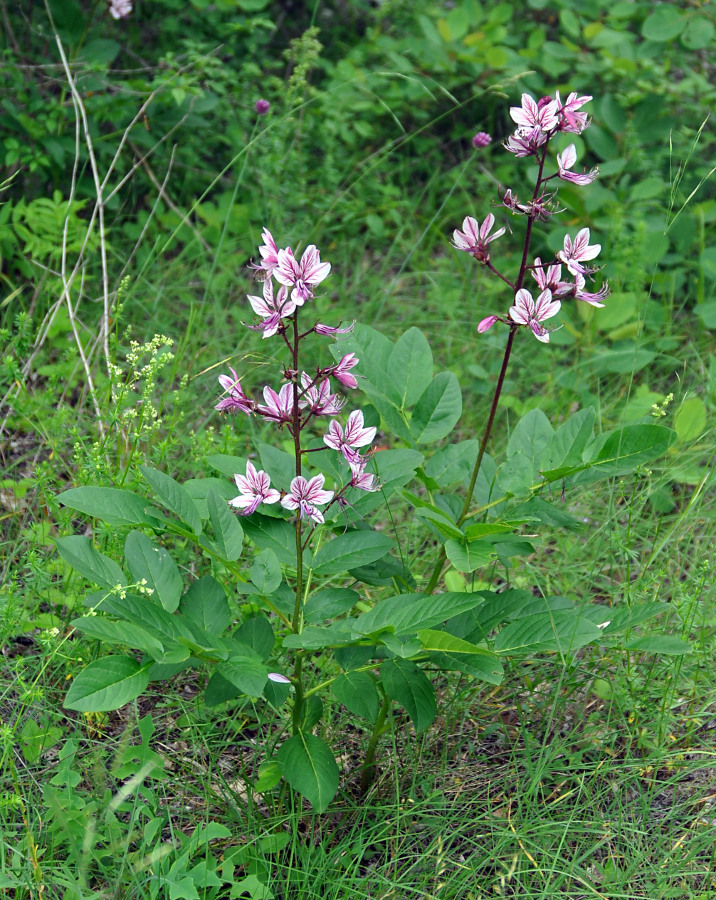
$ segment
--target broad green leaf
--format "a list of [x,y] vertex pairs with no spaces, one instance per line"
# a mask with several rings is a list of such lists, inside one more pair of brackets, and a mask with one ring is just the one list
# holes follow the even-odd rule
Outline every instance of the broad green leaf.
[[403,659],[385,661],[380,670],[380,678],[387,695],[405,709],[410,717],[417,733],[423,731],[431,725],[437,712],[437,706],[434,688],[422,670],[413,662]]
[[554,651],[563,654],[574,651],[587,644],[600,639],[601,633],[599,628],[578,610],[574,609],[548,610],[532,615],[520,617],[503,628],[497,635],[494,642],[494,651],[507,654],[531,654]]
[[101,608],[112,615],[126,619],[148,629],[162,641],[167,639],[171,642],[177,641],[181,638],[190,639],[194,638],[194,633],[188,621],[179,616],[172,615],[159,606],[143,597],[128,594],[122,597],[112,596],[102,602]]
[[693,646],[679,638],[672,636],[655,634],[653,635],[645,635],[630,641],[623,645],[623,649],[651,653],[666,655],[685,655],[693,652]]
[[275,591],[280,585],[282,580],[282,576],[280,564],[276,555],[272,549],[268,548],[263,550],[255,557],[249,574],[251,581],[257,588],[261,594],[269,595]]
[[232,642],[234,647],[229,658],[217,666],[216,671],[224,678],[248,696],[253,697],[261,697],[268,678],[268,669],[258,654],[249,647],[236,642]]
[[126,490],[113,488],[87,486],[68,490],[58,495],[57,500],[69,508],[100,519],[112,525],[143,525],[150,524],[150,518],[144,513],[148,505],[147,499]]
[[340,646],[353,641],[353,630],[354,620],[342,619],[325,626],[306,626],[300,634],[288,634],[283,641],[283,647],[289,649],[305,649],[314,650]]
[[240,558],[243,541],[243,531],[238,518],[218,491],[211,489],[207,496],[207,508],[216,546],[224,559],[231,562]]
[[547,444],[543,452],[540,463],[540,469],[554,469],[566,466],[577,466],[581,464],[583,453],[587,445],[593,438],[595,414],[593,407],[587,407],[574,414],[556,430]]
[[224,454],[213,454],[206,457],[207,463],[215,470],[233,479],[236,474],[246,475],[246,465],[247,459],[244,457],[237,457]]
[[459,540],[464,537],[462,529],[449,519],[444,511],[431,505],[418,507],[415,511],[415,515],[426,520],[444,537]]
[[221,635],[231,622],[232,618],[225,591],[219,583],[210,575],[206,575],[193,582],[180,600],[180,610],[183,616],[195,623],[198,627],[215,635]]
[[118,586],[126,586],[127,582],[124,574],[116,562],[93,548],[88,538],[80,535],[71,535],[56,540],[56,545],[61,558],[87,579],[93,583],[106,588],[114,588]]
[[200,513],[197,506],[183,486],[170,476],[158,470],[148,466],[141,466],[140,470],[159,500],[197,535],[201,533],[202,529]]
[[388,374],[397,388],[400,399],[398,405],[404,409],[413,405],[432,381],[433,375],[433,358],[429,343],[422,332],[417,327],[411,327],[400,337],[393,348],[388,361]]
[[414,409],[410,425],[412,436],[417,443],[430,443],[443,438],[450,433],[460,417],[462,410],[462,399],[458,380],[452,372],[443,372],[435,376],[418,400]]
[[255,792],[262,793],[267,791],[278,785],[281,779],[281,772],[277,762],[274,760],[264,760],[260,765],[258,771],[258,777],[254,783],[253,788]]
[[360,634],[371,634],[385,629],[397,634],[412,634],[422,629],[430,628],[466,611],[474,609],[484,602],[482,594],[454,592],[433,595],[417,594],[405,594],[393,596],[379,602],[372,610],[357,617],[353,623],[354,632]]
[[266,660],[272,653],[275,641],[275,636],[272,628],[267,618],[261,614],[246,619],[232,636],[232,640],[251,647],[262,660]]
[[689,17],[680,39],[683,45],[690,50],[698,50],[703,49],[709,46],[713,40],[716,29],[712,21],[705,17],[701,16]]
[[340,675],[335,679],[331,687],[334,697],[341,703],[346,706],[349,711],[371,722],[375,722],[379,711],[380,702],[374,678],[364,672],[351,671]]
[[138,584],[145,583],[153,598],[157,600],[167,612],[174,612],[178,607],[183,587],[182,578],[174,561],[166,549],[157,545],[142,532],[132,531],[127,536],[124,548],[126,562],[134,582]]
[[337,536],[319,548],[313,561],[313,568],[316,574],[325,575],[341,574],[352,568],[366,565],[385,556],[395,544],[388,536],[370,530],[349,532]]
[[480,443],[472,438],[458,443],[452,443],[436,452],[425,465],[425,471],[428,476],[433,479],[442,487],[465,481],[469,476],[476,461]]
[[[296,567],[296,543],[295,530],[286,520],[265,516],[256,513],[244,519],[242,524],[245,535],[261,549],[271,548],[281,564]],[[304,554],[304,563],[308,565],[308,559]]]
[[340,360],[345,354],[354,352],[360,361],[358,367],[354,371],[363,376],[362,386],[374,387],[374,391],[366,390],[369,395],[377,391],[393,405],[400,405],[400,395],[388,372],[389,359],[393,350],[393,343],[383,334],[369,326],[358,324],[350,335],[343,337],[332,344],[331,351],[336,360]]
[[687,17],[677,8],[668,4],[657,5],[644,22],[641,31],[643,37],[649,40],[660,42],[667,42],[678,36],[686,25]]
[[361,388],[383,420],[386,430],[392,433],[407,443],[413,443],[410,428],[404,416],[396,406],[381,394],[370,384],[362,384]]
[[313,735],[300,732],[284,742],[277,752],[276,757],[281,773],[291,787],[307,800],[318,813],[324,812],[337,792],[339,784],[339,770],[330,748],[318,738]]
[[307,623],[317,623],[340,616],[350,611],[360,600],[360,596],[356,591],[340,588],[327,588],[309,597],[304,606],[304,618]]
[[700,437],[706,429],[707,414],[705,404],[700,397],[694,396],[684,402],[677,413],[674,424],[674,428],[680,442],[686,442],[694,440]]
[[666,452],[674,437],[674,432],[669,428],[654,424],[634,423],[599,436],[585,451],[584,459],[590,466],[590,470],[577,477],[578,482],[591,480],[595,475],[600,478],[609,477],[630,473],[644,463],[659,457]]
[[469,573],[479,568],[487,565],[496,558],[497,554],[493,545],[485,541],[475,540],[468,542],[453,539],[446,541],[445,550],[448,558],[458,572]]
[[376,467],[377,477],[385,492],[403,485],[413,477],[417,468],[421,465],[424,459],[423,455],[413,449],[396,449],[394,450],[382,450],[374,455],[373,461]]
[[481,642],[487,639],[489,634],[495,626],[519,615],[535,598],[529,591],[513,589],[509,589],[500,593],[488,591],[481,592],[484,603],[473,610],[469,610],[451,619],[446,626],[446,630],[455,635],[472,642]]
[[141,666],[134,658],[123,656],[107,656],[94,661],[84,668],[73,681],[64,701],[64,707],[82,712],[96,712],[114,710],[137,698],[147,686],[149,682],[148,666]]
[[151,655],[155,660],[159,660],[164,654],[164,647],[160,641],[148,631],[138,624],[122,621],[114,621],[99,615],[82,617],[72,620],[72,626],[83,632],[88,637],[108,643],[119,644],[140,650]]
[[418,637],[424,649],[430,652],[431,659],[441,668],[453,671],[460,671],[493,684],[502,683],[503,671],[501,662],[496,654],[484,648],[459,638],[445,631],[420,630]]
[[214,670],[206,686],[204,694],[204,701],[207,707],[212,708],[229,701],[233,700],[242,695],[243,691],[216,670]]
[[291,480],[296,476],[296,462],[293,455],[273,445],[258,441],[256,445],[261,461],[261,468],[265,470],[270,477],[272,486],[282,491],[289,492]]
[[538,408],[530,411],[517,423],[510,437],[507,449],[507,460],[500,472],[499,484],[502,492],[508,492],[518,496],[527,493],[530,486],[539,480],[541,460],[546,447],[553,438],[554,432],[545,414]]

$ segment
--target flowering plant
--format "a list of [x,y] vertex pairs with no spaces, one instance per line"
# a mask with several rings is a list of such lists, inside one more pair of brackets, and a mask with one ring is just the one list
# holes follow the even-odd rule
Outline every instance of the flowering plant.
[[[453,372],[435,372],[430,344],[418,328],[410,328],[394,342],[370,327],[317,322],[311,303],[332,270],[312,244],[299,255],[264,229],[255,271],[262,282],[261,294],[247,298],[258,321],[247,325],[285,350],[279,382],[263,387],[263,403],[247,394],[234,368],[218,377],[223,392],[215,410],[255,418],[288,437],[289,450],[258,440],[249,459],[218,455],[207,461],[234,483],[202,478],[187,486],[146,465],[141,471],[161,509],[134,493],[120,488],[76,488],[59,497],[66,506],[132,529],[125,539],[123,568],[76,535],[58,540],[60,556],[101,589],[87,597],[91,612],[73,624],[91,637],[134,648],[144,655],[107,656],[87,666],[72,683],[65,705],[83,711],[117,708],[140,694],[151,680],[165,678],[192,664],[212,667],[204,698],[210,707],[245,696],[263,699],[288,726],[269,738],[254,790],[269,791],[283,778],[319,811],[324,811],[340,786],[335,754],[319,732],[325,691],[368,725],[370,732],[360,776],[363,790],[370,784],[376,749],[394,704],[403,708],[417,732],[430,726],[438,712],[433,674],[454,671],[494,684],[501,682],[503,657],[549,652],[566,655],[593,641],[613,645],[634,621],[634,611],[610,611],[527,590],[468,590],[463,576],[532,551],[535,538],[520,529],[578,525],[545,494],[553,481],[569,486],[630,472],[667,449],[672,432],[653,423],[638,423],[594,436],[594,409],[580,410],[555,429],[539,409],[532,410],[514,427],[501,464],[486,453],[514,342],[521,328],[545,345],[564,303],[571,299],[602,307],[609,289],[584,290],[600,248],[586,226],[567,236],[553,262],[530,261],[535,224],[555,216],[557,183],[588,185],[597,173],[576,173],[573,144],[557,155],[554,172],[550,170],[550,141],[561,133],[580,134],[590,123],[582,107],[592,98],[570,94],[564,103],[558,94],[536,101],[526,93],[510,113],[517,127],[504,145],[515,157],[535,157],[538,171],[531,198],[521,202],[510,188],[501,192],[502,207],[525,221],[521,262],[513,278],[493,263],[494,244],[507,233],[489,212],[482,222],[468,215],[452,237],[455,249],[469,254],[510,289],[507,311],[482,318],[476,331],[484,333],[499,323],[508,329],[503,360],[481,440],[449,441],[432,453],[430,446],[449,438],[462,413],[462,392]],[[184,589],[180,571],[157,537],[168,533],[201,549],[210,570]],[[411,561],[411,546],[385,534],[382,511],[398,502],[410,504],[422,535]],[[333,360],[306,367],[305,342],[330,337]],[[256,550],[248,570],[238,564],[246,537]],[[369,402],[360,408],[348,399],[359,386]],[[380,426],[390,449],[372,447]],[[657,614],[663,604],[648,604],[641,619]],[[484,149],[490,138],[482,132],[475,148]]]

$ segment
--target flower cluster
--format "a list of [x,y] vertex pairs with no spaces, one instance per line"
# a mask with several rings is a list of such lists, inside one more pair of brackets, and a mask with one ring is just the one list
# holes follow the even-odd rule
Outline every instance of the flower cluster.
[[312,333],[329,336],[352,331],[352,325],[345,328],[317,323],[302,334],[298,329],[298,314],[331,271],[330,263],[321,262],[319,250],[313,245],[308,245],[299,260],[290,247],[279,249],[270,231],[264,229],[259,253],[261,262],[253,267],[263,278],[262,296],[248,295],[249,304],[260,322],[246,326],[261,332],[263,339],[279,335],[290,349],[293,367],[283,371],[285,383],[277,390],[268,385],[263,388],[263,404],[246,396],[236,371],[218,376],[225,395],[214,407],[221,412],[242,412],[256,415],[288,430],[294,441],[297,460],[297,473],[287,492],[282,493],[271,487],[270,475],[248,461],[245,475],[237,474],[234,479],[240,494],[229,503],[243,515],[251,515],[263,504],[280,503],[285,509],[298,512],[298,517],[319,524],[324,522],[323,505],[334,503],[347,506],[346,493],[350,488],[373,492],[379,487],[373,474],[365,472],[371,455],[358,452],[373,441],[377,428],[365,426],[362,412],[355,410],[349,415],[344,429],[338,420],[332,418],[322,440],[326,447],[338,452],[350,471],[350,476],[337,492],[324,489],[325,475],[318,474],[308,479],[301,474],[301,457],[308,451],[301,443],[302,433],[310,421],[319,417],[337,416],[344,406],[345,398],[333,390],[332,379],[344,388],[355,389],[359,384],[353,370],[360,362],[354,353],[347,353],[335,364],[317,368],[313,374],[298,369],[299,342]]
[[[469,215],[465,218],[461,229],[453,232],[453,247],[467,253],[487,267],[513,288],[514,302],[505,316],[492,315],[482,319],[478,326],[478,333],[485,333],[499,320],[511,327],[526,325],[540,342],[548,342],[550,333],[543,323],[559,313],[563,299],[572,298],[600,308],[610,292],[606,283],[596,291],[586,291],[586,279],[598,271],[587,264],[596,258],[601,249],[600,243],[590,244],[590,229],[584,227],[574,236],[566,235],[561,249],[553,262],[545,264],[537,256],[531,266],[526,264],[532,228],[528,229],[523,264],[514,283],[497,271],[491,263],[490,244],[506,232],[505,226],[493,232],[495,217],[491,212],[481,224]],[[536,100],[527,94],[522,94],[521,105],[510,108],[510,115],[517,127],[503,146],[517,157],[537,156],[539,169],[533,195],[529,201],[522,203],[510,188],[502,192],[502,205],[514,214],[527,216],[531,221],[546,221],[558,211],[555,201],[556,192],[544,190],[547,182],[557,179],[579,186],[591,184],[599,174],[597,168],[582,173],[573,171],[577,157],[573,142],[556,156],[556,172],[545,174],[548,142],[558,133],[581,134],[589,125],[589,117],[581,108],[593,97],[571,92],[564,102],[557,91],[554,98],[546,97]],[[523,284],[528,271],[540,289],[536,299]],[[567,274],[563,280],[563,266]]]

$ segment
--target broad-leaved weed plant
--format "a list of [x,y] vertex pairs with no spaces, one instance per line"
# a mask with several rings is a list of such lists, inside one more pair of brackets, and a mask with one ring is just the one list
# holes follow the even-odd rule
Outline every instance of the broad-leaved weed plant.
[[[550,652],[566,659],[588,643],[625,647],[630,627],[660,613],[663,603],[614,610],[508,586],[488,590],[494,568],[531,551],[539,528],[576,527],[575,520],[552,497],[548,486],[556,482],[562,491],[631,472],[665,451],[673,433],[649,419],[596,435],[594,409],[582,408],[555,429],[540,409],[533,409],[514,427],[503,455],[486,453],[517,335],[548,345],[564,304],[574,301],[601,308],[610,293],[607,284],[593,286],[600,247],[586,226],[570,229],[553,260],[534,255],[537,227],[559,213],[559,183],[588,187],[598,172],[580,172],[570,135],[580,135],[591,123],[584,108],[591,96],[557,95],[536,100],[527,94],[509,112],[517,128],[504,144],[507,151],[537,167],[531,194],[502,188],[499,203],[523,235],[518,271],[510,274],[496,261],[498,242],[511,230],[488,211],[481,222],[469,214],[453,235],[453,248],[470,255],[504,284],[505,305],[474,324],[480,335],[499,325],[506,329],[504,353],[481,440],[450,438],[462,412],[462,392],[452,371],[435,373],[429,340],[415,327],[394,341],[362,324],[316,321],[314,297],[324,290],[332,268],[312,243],[299,254],[265,229],[253,273],[259,288],[247,298],[255,319],[246,325],[273,345],[281,366],[260,398],[250,396],[233,367],[219,376],[218,413],[233,413],[239,433],[252,416],[275,440],[257,442],[247,458],[217,454],[207,459],[215,471],[234,480],[194,479],[185,485],[149,465],[140,468],[157,504],[125,488],[81,487],[61,494],[64,505],[127,529],[123,565],[99,552],[85,536],[59,539],[60,556],[97,587],[85,600],[91,611],[72,623],[90,637],[140,652],[100,657],[76,675],[65,706],[87,712],[114,709],[137,698],[151,681],[165,679],[191,666],[210,668],[204,699],[208,707],[259,697],[278,727],[266,730],[265,758],[253,788],[257,793],[274,790],[283,779],[321,813],[339,789],[340,772],[321,720],[326,693],[366,723],[370,733],[359,777],[363,791],[371,784],[376,748],[396,703],[420,733],[436,719],[439,673],[454,672],[492,684],[501,683],[504,659]],[[205,573],[187,585],[162,536],[170,536],[184,548],[193,544],[206,560]],[[408,504],[421,535],[417,546],[385,527],[406,517]],[[472,141],[478,153],[489,146],[491,137],[481,131]],[[245,537],[257,550],[245,567],[241,562]],[[479,569],[487,574],[474,590],[468,586]],[[361,407],[355,400],[359,387],[369,402]]]

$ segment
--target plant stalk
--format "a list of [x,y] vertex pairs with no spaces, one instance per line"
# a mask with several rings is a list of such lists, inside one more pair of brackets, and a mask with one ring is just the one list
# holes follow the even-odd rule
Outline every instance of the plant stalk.
[[385,723],[393,701],[386,695],[384,695],[383,701],[374,725],[368,747],[366,753],[361,775],[360,784],[360,790],[361,794],[365,794],[372,783],[374,776],[374,758],[378,742],[384,730]]

